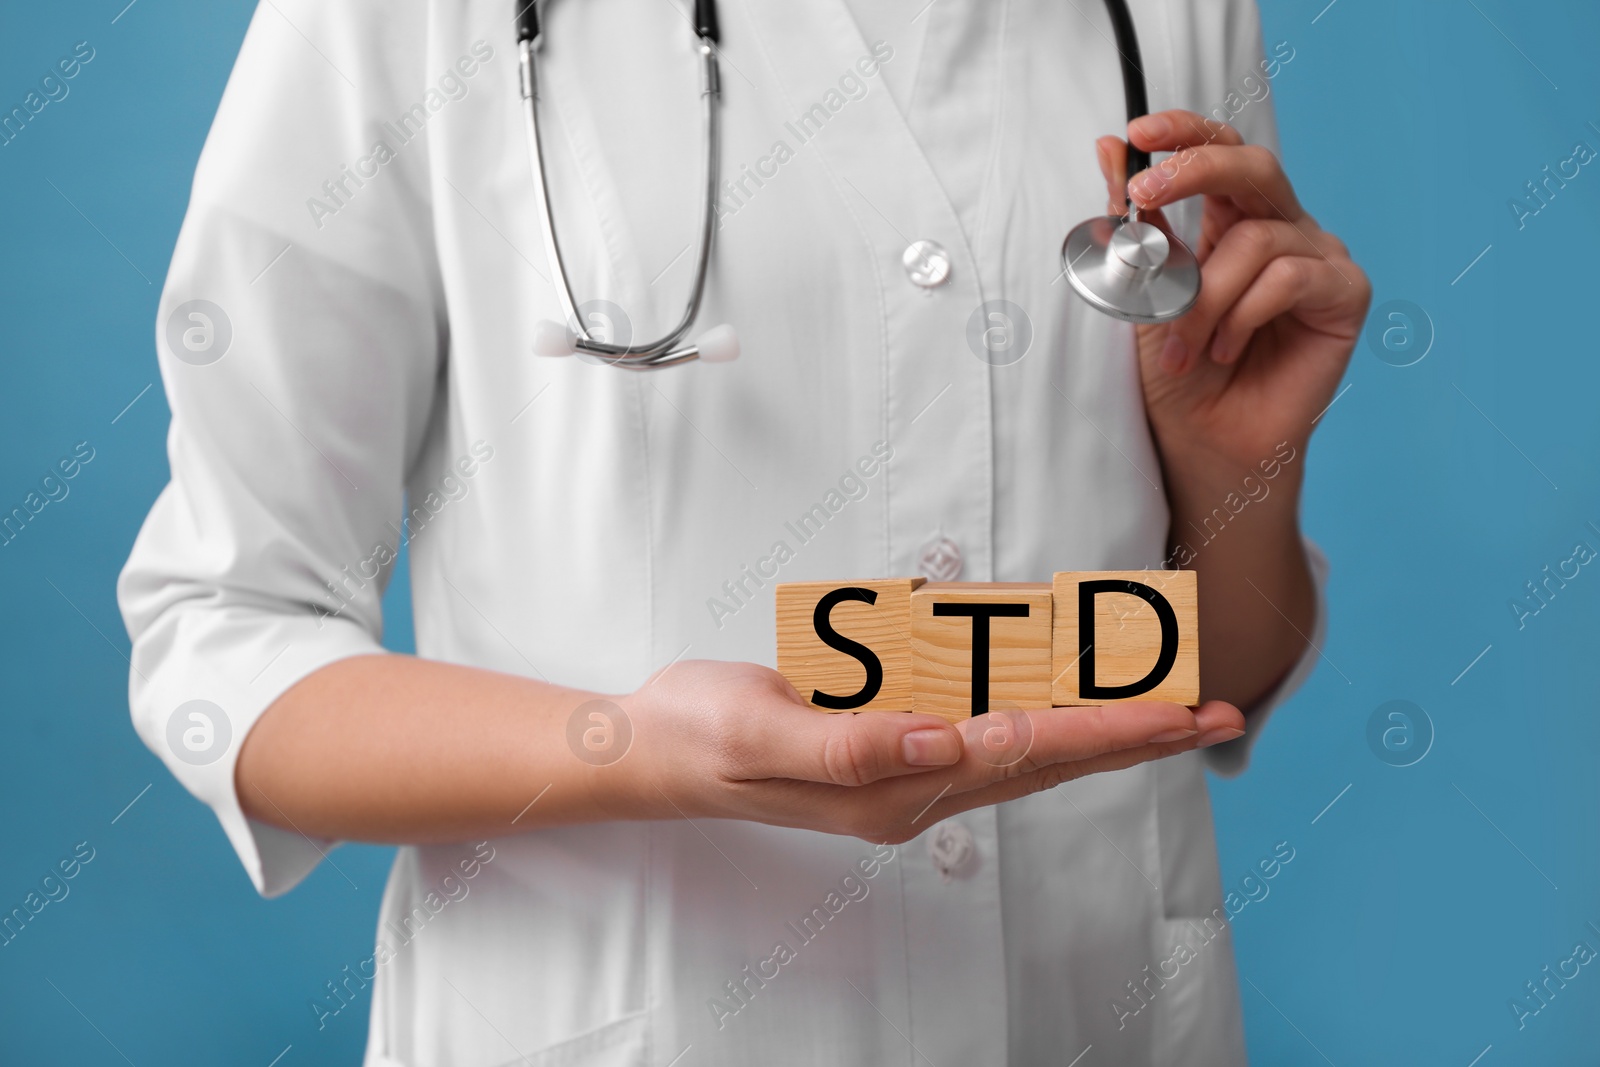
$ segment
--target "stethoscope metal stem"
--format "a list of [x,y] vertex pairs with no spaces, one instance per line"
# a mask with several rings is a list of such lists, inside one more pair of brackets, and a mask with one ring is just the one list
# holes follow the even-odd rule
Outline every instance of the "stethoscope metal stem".
[[[1203,279],[1195,254],[1156,215],[1142,220],[1137,203],[1128,195],[1124,215],[1092,218],[1071,229],[1061,249],[1062,270],[1073,290],[1094,308],[1114,318],[1141,324],[1167,323],[1187,313],[1196,304]],[[1148,113],[1148,96],[1142,69],[1137,34],[1127,0],[1106,0],[1121,62],[1129,123]],[[1132,177],[1152,165],[1149,153],[1128,144],[1125,177]]]

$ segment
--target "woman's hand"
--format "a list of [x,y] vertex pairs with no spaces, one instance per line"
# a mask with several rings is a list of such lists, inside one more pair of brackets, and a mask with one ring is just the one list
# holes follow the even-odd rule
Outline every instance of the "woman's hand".
[[1096,143],[1114,214],[1122,214],[1129,195],[1143,212],[1159,213],[1163,206],[1194,196],[1205,197],[1197,254],[1202,268],[1202,288],[1194,309],[1172,323],[1137,328],[1137,349],[1147,413],[1160,456],[1171,513],[1170,549],[1178,565],[1207,573],[1200,623],[1207,636],[1201,665],[1208,692],[1250,708],[1276,684],[1303,653],[1314,622],[1315,592],[1297,524],[1304,451],[1316,420],[1332,401],[1366,317],[1370,285],[1341,242],[1304,211],[1278,159],[1264,147],[1245,145],[1233,128],[1181,109],[1144,116],[1127,127],[1136,148],[1174,153],[1125,183],[1126,144],[1113,136]]
[[[1149,418],[1169,474],[1211,485],[1232,483],[1286,441],[1302,451],[1318,415],[1329,405],[1362,328],[1370,297],[1370,283],[1337,237],[1321,229],[1300,205],[1278,159],[1266,148],[1244,144],[1233,128],[1183,109],[1147,115],[1128,126],[1130,140],[1140,149],[1175,153],[1128,181],[1126,188],[1142,213],[1200,194],[1205,197],[1199,248],[1203,283],[1196,307],[1176,322],[1138,328],[1138,351]],[[1124,213],[1125,142],[1110,136],[1097,141],[1097,152],[1111,191],[1113,214]]]
[[988,713],[953,726],[932,715],[884,712],[828,714],[805,706],[796,690],[776,671],[748,663],[693,661],[670,666],[620,703],[634,732],[628,755],[595,775],[596,782],[612,771],[632,810],[660,817],[733,818],[855,836],[875,842],[902,843],[951,814],[1027,795],[1092,773],[1118,769],[1235,738],[1244,731],[1243,715],[1233,706],[1214,701],[1195,710],[1164,702],[1129,702],[1108,706]]
[[749,663],[690,661],[669,666],[628,697],[606,697],[537,680],[395,654],[348,657],[315,671],[278,698],[246,736],[235,772],[239,801],[250,818],[293,832],[331,839],[423,843],[497,837],[544,827],[639,819],[731,818],[859,836],[878,843],[906,841],[949,814],[1022,796],[1094,772],[1121,768],[1239,736],[1245,723],[1235,707],[1214,703],[1193,711],[1175,704],[1131,702],[1108,707],[989,713],[955,727],[933,716],[883,712],[832,714],[808,708],[781,674]]

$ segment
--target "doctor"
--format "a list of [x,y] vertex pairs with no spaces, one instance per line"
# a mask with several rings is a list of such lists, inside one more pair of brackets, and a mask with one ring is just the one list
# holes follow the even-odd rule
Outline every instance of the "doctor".
[[[138,731],[218,817],[260,893],[286,893],[344,839],[401,842],[372,956],[308,1003],[319,1023],[371,995],[370,1065],[1046,1064],[1220,1064],[1244,1062],[1240,1009],[1202,766],[1240,770],[1252,734],[1315,662],[1319,564],[1295,517],[1312,422],[1330,401],[1364,317],[1368,285],[1340,242],[1303,211],[1273,152],[1270,78],[1293,76],[1288,44],[1264,53],[1251,0],[1136,0],[1152,114],[1129,129],[1107,14],[1097,3],[870,0],[729,0],[722,8],[723,196],[702,322],[736,324],[743,357],[645,374],[531,353],[537,322],[562,317],[546,266],[523,136],[511,5],[498,0],[278,0],[258,8],[203,154],[164,294],[157,342],[171,410],[171,483],[153,506],[118,590],[134,646],[131,700]],[[1028,751],[920,715],[817,715],[771,670],[775,581],[924,574],[946,580],[1047,580],[1052,570],[1166,566],[1202,571],[1205,705],[1027,712],[1003,721]],[[546,7],[540,86],[552,203],[577,300],[615,335],[656,336],[676,321],[691,281],[699,157],[698,69],[682,0],[555,0]],[[1141,209],[1163,208],[1205,261],[1201,302],[1176,324],[1135,330],[1083,305],[1059,279],[1058,250],[1068,228],[1123,198],[1123,134],[1173,162],[1132,178]],[[403,545],[409,552],[418,657],[382,652],[380,597]]]

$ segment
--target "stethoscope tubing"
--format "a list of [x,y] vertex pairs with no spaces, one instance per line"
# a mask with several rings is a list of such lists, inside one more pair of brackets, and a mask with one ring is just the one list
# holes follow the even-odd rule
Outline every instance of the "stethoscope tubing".
[[678,348],[698,317],[708,276],[715,229],[715,208],[721,156],[720,71],[715,49],[716,21],[713,7],[705,19],[697,7],[698,47],[701,59],[702,131],[705,148],[701,168],[703,194],[694,280],[685,310],[677,326],[663,337],[647,343],[620,345],[595,340],[579,315],[555,227],[549,193],[538,112],[537,52],[542,38],[536,16],[519,19],[519,63],[524,123],[538,216],[551,275],[563,313],[574,334],[577,349],[619,367],[638,370],[663,368],[698,358],[695,347]]
[[[701,170],[703,189],[698,249],[693,284],[682,316],[674,330],[649,343],[620,345],[595,340],[579,315],[556,231],[550,199],[539,120],[537,55],[542,39],[537,0],[531,0],[517,12],[520,81],[526,138],[541,231],[556,294],[570,331],[562,345],[627,370],[653,370],[701,358],[700,344],[682,345],[701,308],[713,247],[721,156],[720,73],[716,49],[720,34],[714,0],[695,0],[694,24],[701,61],[702,132],[705,150]],[[1103,259],[1109,250],[1094,242],[1077,251],[1071,247],[1106,225],[1140,224],[1137,208],[1129,197],[1125,215],[1088,220],[1069,233],[1062,255],[1064,271],[1079,295],[1106,314],[1136,322],[1166,322],[1188,310],[1199,293],[1200,277],[1191,252],[1163,225],[1156,225],[1169,239],[1176,258],[1158,294],[1154,288],[1162,272],[1159,264],[1147,272],[1143,302],[1160,299],[1160,307],[1143,308],[1118,291],[1125,282],[1105,279],[1098,260],[1080,269],[1078,263],[1091,250]],[[1137,32],[1127,0],[1105,0],[1119,56],[1129,124],[1148,113],[1148,93]],[[1151,166],[1150,153],[1128,145],[1125,170],[1129,177]],[[733,337],[730,327],[718,328]],[[708,334],[699,343],[710,344]]]

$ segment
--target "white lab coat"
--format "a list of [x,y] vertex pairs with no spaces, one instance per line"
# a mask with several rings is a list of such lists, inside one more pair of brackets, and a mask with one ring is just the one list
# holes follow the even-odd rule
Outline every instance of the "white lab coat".
[[[497,0],[277,0],[258,9],[203,155],[164,295],[157,345],[171,408],[171,483],[154,505],[119,586],[133,645],[132,708],[139,732],[218,817],[261,893],[286,893],[331,846],[245,819],[231,781],[239,744],[260,712],[297,679],[341,657],[379,651],[381,594],[399,538],[408,538],[419,654],[604,691],[627,691],[679,656],[774,662],[773,582],[939,572],[969,580],[1047,580],[1053,570],[1160,566],[1168,517],[1126,327],[1087,310],[1058,279],[1062,235],[1107,200],[1091,141],[1124,125],[1120,69],[1100,3],[938,1],[920,14],[878,68],[845,0],[726,0],[722,6],[726,198],[701,325],[735,323],[743,359],[643,375],[530,354],[535,322],[559,316],[543,253],[521,126],[511,4]],[[841,837],[728,821],[610,824],[516,833],[479,845],[402,848],[384,900],[378,960],[341,977],[352,996],[375,973],[369,1065],[1041,1064],[1150,1064],[1243,1062],[1232,946],[1210,916],[1223,904],[1201,756],[1190,754],[963,815],[933,834],[891,851]],[[683,0],[559,0],[548,8],[542,81],[553,198],[577,300],[611,300],[643,337],[677,320],[690,279],[700,152],[697,71]],[[1221,107],[1262,56],[1252,0],[1140,0],[1134,4],[1154,106]],[[968,347],[969,319],[994,298],[1025,309],[1034,337],[1020,362],[991,367]],[[175,757],[167,727],[175,709],[197,698],[221,708],[230,737],[213,763]],[[167,321],[193,299],[223,310],[232,338],[200,333],[178,359]],[[901,252],[919,238],[948,250],[949,280],[927,289],[908,279]],[[1252,101],[1235,120],[1253,141],[1273,141],[1270,101]],[[793,523],[820,504],[824,529],[800,538]],[[1161,979],[1180,941],[1192,948],[1176,977]],[[1210,758],[1242,766],[1244,741]]]

